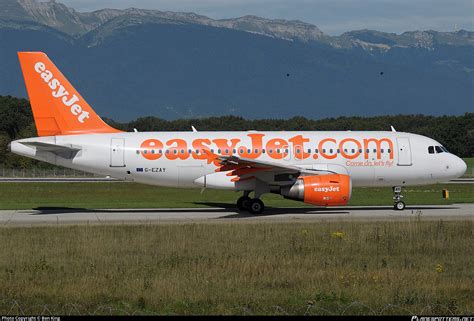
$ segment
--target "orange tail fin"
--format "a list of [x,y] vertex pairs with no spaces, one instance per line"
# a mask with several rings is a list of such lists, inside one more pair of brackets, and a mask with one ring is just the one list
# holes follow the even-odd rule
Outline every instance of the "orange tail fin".
[[18,54],[38,133],[39,136],[72,135],[78,134],[101,133],[108,133],[121,132],[106,124],[93,110],[90,106],[74,88],[48,57],[43,52],[19,52]]

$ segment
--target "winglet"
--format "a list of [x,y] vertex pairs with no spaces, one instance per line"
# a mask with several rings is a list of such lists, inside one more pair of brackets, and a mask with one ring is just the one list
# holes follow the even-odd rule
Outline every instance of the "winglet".
[[47,55],[41,52],[19,52],[18,55],[26,86],[37,130],[39,136],[71,135],[78,134],[103,133],[115,133],[120,131],[109,126],[97,115],[91,107],[70,83],[49,58]]
[[392,132],[396,132],[395,128],[392,126],[391,125],[391,130]]

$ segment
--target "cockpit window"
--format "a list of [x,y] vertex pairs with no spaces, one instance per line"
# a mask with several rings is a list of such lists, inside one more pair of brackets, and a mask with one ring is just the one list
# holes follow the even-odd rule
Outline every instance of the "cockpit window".
[[449,153],[447,149],[443,146],[429,146],[428,149],[428,153],[430,154],[441,153],[445,153],[443,152]]

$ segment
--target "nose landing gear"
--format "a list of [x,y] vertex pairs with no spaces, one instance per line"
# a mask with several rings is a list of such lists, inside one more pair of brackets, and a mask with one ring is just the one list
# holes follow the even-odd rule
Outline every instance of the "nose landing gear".
[[393,187],[393,192],[394,194],[393,199],[395,203],[394,204],[394,209],[398,211],[401,211],[405,209],[406,204],[402,201],[403,195],[401,195],[402,191],[402,190],[401,186],[397,186]]

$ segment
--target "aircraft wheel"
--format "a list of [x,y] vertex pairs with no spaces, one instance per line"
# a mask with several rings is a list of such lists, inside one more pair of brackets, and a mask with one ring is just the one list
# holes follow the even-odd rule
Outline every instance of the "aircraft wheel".
[[404,210],[406,205],[405,204],[404,202],[400,201],[398,202],[396,202],[394,206],[394,209],[400,211]]
[[262,214],[265,208],[264,203],[259,199],[251,199],[249,203],[249,212],[253,214]]
[[251,198],[247,196],[241,196],[237,201],[237,205],[238,209],[242,211],[246,211],[249,210],[249,203],[251,200]]

